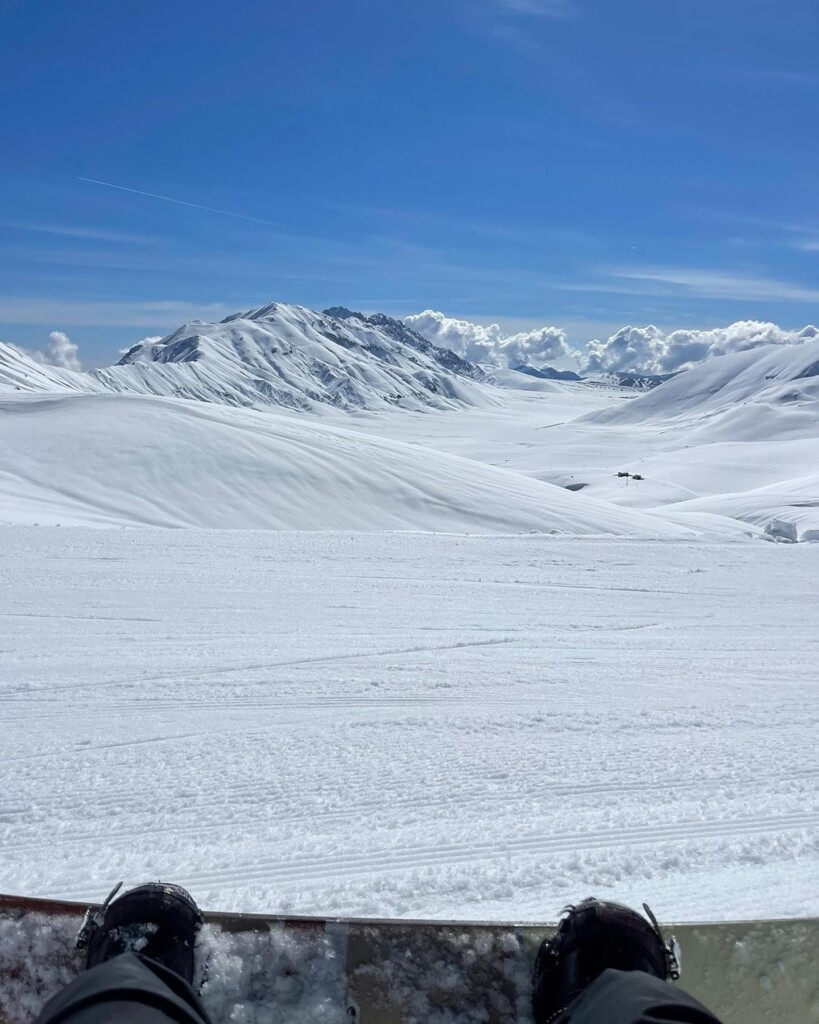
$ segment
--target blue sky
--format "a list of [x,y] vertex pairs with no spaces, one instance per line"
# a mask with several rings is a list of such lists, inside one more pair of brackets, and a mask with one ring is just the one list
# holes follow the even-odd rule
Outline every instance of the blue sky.
[[702,328],[753,317],[794,328],[819,319],[819,11],[816,0],[686,0],[412,0],[302,0],[298,3],[142,0],[0,0],[0,339],[37,348],[57,329],[79,342],[86,364],[111,362],[118,348],[147,334],[161,334],[191,317],[212,318],[275,299],[319,307],[335,304],[402,315],[428,308],[514,330],[544,324],[563,326],[577,343],[629,323]]

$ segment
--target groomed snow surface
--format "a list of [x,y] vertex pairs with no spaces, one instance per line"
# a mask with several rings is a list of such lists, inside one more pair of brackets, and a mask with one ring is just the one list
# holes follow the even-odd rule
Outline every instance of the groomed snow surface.
[[813,545],[377,534],[8,528],[2,528],[3,795],[0,889],[53,897],[102,898],[114,880],[175,879],[210,908],[328,914],[549,919],[569,900],[592,892],[634,902],[647,898],[664,918],[689,919],[805,915],[818,912],[817,667],[816,592],[819,549]]

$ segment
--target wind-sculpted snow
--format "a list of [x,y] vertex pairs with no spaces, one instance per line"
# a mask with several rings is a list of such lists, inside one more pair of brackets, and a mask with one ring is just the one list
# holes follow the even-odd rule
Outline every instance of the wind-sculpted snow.
[[[813,540],[819,527],[819,341],[793,346],[773,346],[724,356],[680,374],[650,392],[630,401],[613,403],[560,426],[550,434],[552,465],[566,468],[540,474],[540,478],[572,486],[577,480],[586,495],[642,509],[662,510],[667,517],[702,512],[728,517],[763,528],[773,539]],[[584,438],[596,463],[581,470],[579,446]],[[574,449],[574,467],[558,454],[563,446]],[[785,524],[786,530],[768,528],[774,521]]]
[[[528,530],[641,535],[753,535],[783,539],[766,527],[774,519],[792,524],[798,540],[812,538],[819,527],[819,375],[818,343],[729,355],[685,373],[636,399],[620,388],[538,379],[497,370],[484,383],[458,378],[493,400],[421,417],[397,406],[364,416],[334,418],[355,431],[319,423],[317,417],[225,408],[214,400],[230,375],[220,369],[209,382],[210,403],[100,394],[69,399],[65,392],[104,387],[98,377],[42,366],[9,349],[1,351],[8,379],[17,381],[0,417],[3,440],[0,521],[299,529],[353,528],[516,532]],[[130,355],[135,362],[105,372],[126,375],[154,392],[164,380],[170,393],[179,394],[179,370],[196,369],[200,383],[215,367],[216,352],[232,350],[237,334],[208,341],[206,359],[198,342],[182,336],[144,346]],[[269,345],[246,342],[237,365],[243,373],[271,355]],[[339,308],[338,323],[370,331],[356,315]],[[252,324],[271,315],[268,308],[230,322]],[[471,462],[449,461],[440,452],[467,457]],[[36,402],[38,390],[53,396]],[[282,328],[278,345],[289,345]]]
[[819,340],[800,345],[786,346],[767,346],[719,357],[677,375],[625,406],[595,414],[594,420],[612,425],[638,423],[647,419],[686,416],[711,416],[718,412],[735,409],[744,403],[798,406],[802,402],[816,419],[819,406]]
[[517,533],[530,531],[674,537],[683,538],[707,534],[744,536],[751,532],[727,519],[692,517],[691,523],[667,522],[662,517],[571,494],[562,488],[509,471],[400,442],[372,439],[347,430],[294,417],[153,398],[89,395],[0,399],[0,522],[309,530],[334,529]]

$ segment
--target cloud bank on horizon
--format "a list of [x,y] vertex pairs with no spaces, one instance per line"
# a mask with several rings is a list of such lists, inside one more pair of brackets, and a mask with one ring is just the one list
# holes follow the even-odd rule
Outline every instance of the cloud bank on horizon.
[[624,326],[605,340],[593,339],[582,349],[571,348],[564,330],[554,326],[544,326],[525,333],[507,334],[497,324],[483,325],[448,317],[440,312],[428,310],[404,318],[405,324],[432,342],[451,349],[467,359],[513,368],[525,364],[538,366],[567,357],[574,359],[583,373],[636,372],[651,374],[666,374],[688,369],[713,357],[763,346],[799,344],[819,338],[819,328],[808,324],[800,330],[786,330],[773,323],[748,320],[709,330],[679,329],[667,333],[654,326]]

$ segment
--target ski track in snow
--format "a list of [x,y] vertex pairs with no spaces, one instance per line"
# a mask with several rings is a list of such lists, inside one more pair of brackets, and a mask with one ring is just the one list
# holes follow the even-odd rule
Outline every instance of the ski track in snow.
[[178,881],[211,909],[384,916],[545,919],[587,893],[652,904],[663,918],[709,919],[819,914],[819,767],[814,746],[818,720],[817,546],[514,536],[63,529],[0,527],[0,766],[0,891],[99,900],[120,877],[129,885],[153,877]]

